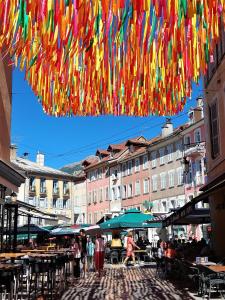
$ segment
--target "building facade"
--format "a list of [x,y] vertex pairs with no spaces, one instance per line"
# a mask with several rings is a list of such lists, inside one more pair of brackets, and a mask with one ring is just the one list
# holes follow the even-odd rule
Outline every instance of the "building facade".
[[86,173],[82,172],[78,175],[76,175],[76,178],[73,186],[74,204],[74,209],[73,214],[74,212],[74,218],[73,223],[76,224],[85,224],[88,222],[87,219],[87,203],[86,184],[86,179],[85,174]]
[[145,210],[144,205],[145,201],[150,201],[150,187],[149,160],[147,148],[150,143],[142,136],[135,139],[131,139],[126,142],[127,150],[124,154],[119,161],[122,176],[121,183],[122,209],[125,210],[131,208],[136,208],[140,210]]
[[217,255],[224,257],[225,249],[224,230],[225,232],[225,197],[224,199],[225,191],[225,141],[223,138],[223,127],[225,124],[225,103],[224,99],[225,81],[224,68],[225,70],[225,33],[223,29],[223,24],[221,24],[220,31],[220,38],[216,46],[215,46],[213,54],[208,65],[208,70],[205,77],[205,96],[206,100],[204,108],[205,109],[206,129],[206,140],[207,160],[208,182],[202,189],[209,199],[211,218],[212,222],[211,233],[213,247]]
[[[56,223],[60,224],[69,223],[69,224],[73,223],[74,217],[73,210],[74,212],[73,184],[74,186],[75,177],[66,173],[60,171],[46,166],[44,164],[44,155],[38,152],[36,162],[33,162],[27,159],[17,157],[14,148],[14,153],[12,153],[11,160],[12,164],[19,170],[23,171],[26,175],[26,182],[20,186],[18,194],[18,200],[34,206],[40,210],[57,218],[57,220],[39,218],[32,218],[31,222],[41,225],[51,225]],[[19,219],[19,225],[22,225],[27,222],[27,218],[21,217]]]

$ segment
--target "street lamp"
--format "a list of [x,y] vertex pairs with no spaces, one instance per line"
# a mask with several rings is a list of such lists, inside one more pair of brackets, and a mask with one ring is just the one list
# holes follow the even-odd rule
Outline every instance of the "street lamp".
[[12,203],[16,203],[17,199],[17,194],[14,192],[12,192],[10,196],[11,197],[11,201]]

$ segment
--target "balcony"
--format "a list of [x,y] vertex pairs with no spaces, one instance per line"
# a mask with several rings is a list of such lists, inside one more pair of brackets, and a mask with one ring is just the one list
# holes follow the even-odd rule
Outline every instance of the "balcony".
[[57,187],[58,188],[53,188],[53,198],[58,198],[59,196],[59,188]]
[[29,196],[31,196],[31,197],[36,195],[36,187],[34,186],[29,186]]
[[64,199],[68,199],[70,196],[70,192],[69,188],[65,189],[63,191],[63,197]]
[[184,149],[185,149],[184,151],[185,157],[196,157],[200,155],[204,155],[205,151],[205,142],[201,142],[199,143],[195,143],[187,145],[184,145]]
[[40,190],[40,197],[46,197],[47,196],[47,192],[46,187],[42,187]]

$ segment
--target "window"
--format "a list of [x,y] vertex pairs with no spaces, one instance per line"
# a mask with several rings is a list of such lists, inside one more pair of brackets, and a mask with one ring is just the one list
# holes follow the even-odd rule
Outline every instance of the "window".
[[95,179],[95,173],[93,171],[89,174],[91,174],[91,181],[94,181]]
[[151,158],[152,168],[155,168],[157,165],[156,155],[156,151],[155,151],[151,153]]
[[182,156],[182,143],[181,142],[177,142],[176,145],[176,159],[180,159]]
[[145,194],[149,193],[149,180],[148,179],[144,179],[143,184],[143,193]]
[[95,189],[93,192],[93,202],[96,203],[97,201],[97,191]]
[[202,169],[202,161],[200,160],[196,160],[195,164],[196,166],[196,184],[198,185],[203,184]]
[[136,196],[140,195],[140,181],[139,180],[135,182],[135,194]]
[[165,158],[164,153],[165,155],[165,150],[166,149],[162,148],[159,150],[160,158],[160,165],[166,164],[165,163]]
[[63,193],[64,195],[69,194],[69,189],[68,182],[64,181],[63,184]]
[[46,179],[45,178],[41,178],[40,181],[40,193],[46,193]]
[[152,189],[153,191],[157,191],[157,175],[153,175],[155,176],[152,176]]
[[133,193],[133,188],[132,183],[131,183],[127,185],[127,196],[128,198],[132,197]]
[[28,204],[36,206],[36,198],[34,197],[29,197],[28,200]]
[[148,162],[148,157],[149,156],[145,155],[143,157],[143,169],[147,169],[149,167]]
[[169,176],[168,180],[169,178],[169,187],[174,187],[174,170],[170,170],[168,173],[168,178]]
[[109,188],[107,186],[105,189],[105,200],[109,200]]
[[166,188],[166,173],[162,173],[160,174],[161,186],[161,190],[167,189]]
[[56,194],[59,192],[58,181],[59,180],[54,179],[53,182],[53,193]]
[[92,224],[92,214],[90,213],[88,217],[89,221],[89,224]]
[[101,167],[99,170],[98,168],[98,179],[101,179],[102,177],[102,175],[103,171]]
[[184,138],[184,145],[190,145],[191,143],[191,139],[190,135],[186,135]]
[[121,197],[121,187],[119,185],[117,188],[117,199],[120,199]]
[[99,201],[102,202],[103,200],[103,191],[102,187],[99,191]]
[[63,209],[68,209],[69,207],[69,200],[65,199],[63,199]]
[[127,174],[127,165],[128,164],[124,163],[122,165],[122,176],[126,176]]
[[112,190],[112,200],[117,200],[117,192],[115,187],[113,187]]
[[162,201],[162,210],[163,212],[167,212],[167,205],[166,201]]
[[127,195],[127,190],[126,185],[123,185],[122,190],[122,198],[125,199]]
[[91,203],[92,192],[89,192],[88,195],[88,204],[92,204]]
[[140,158],[136,158],[135,161],[135,172],[139,172],[140,170]]
[[177,208],[176,207],[176,200],[171,200],[170,203],[170,207],[173,209]]
[[34,177],[30,177],[29,184],[29,190],[33,192],[35,192],[35,178]]
[[198,129],[196,129],[194,133],[195,143],[200,143],[201,141],[201,132],[200,128]]
[[57,208],[57,199],[53,199],[53,208]]
[[218,114],[217,101],[215,101],[209,108],[210,118],[211,136],[211,155],[214,160],[217,156],[218,156],[220,151],[219,142],[219,131],[218,118]]
[[181,167],[177,169],[177,185],[180,186],[178,185],[183,185],[183,171],[182,167]]
[[168,156],[167,154],[168,160],[168,162],[171,162],[173,159],[173,145],[168,145],[167,148]]
[[131,175],[132,173],[132,161],[130,161],[129,160],[128,165],[127,175]]

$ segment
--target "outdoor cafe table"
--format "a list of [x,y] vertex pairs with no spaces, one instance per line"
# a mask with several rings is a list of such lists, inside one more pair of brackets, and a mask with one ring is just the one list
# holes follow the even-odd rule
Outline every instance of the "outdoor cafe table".
[[1,258],[6,259],[11,259],[12,263],[16,258],[19,258],[24,256],[24,253],[0,253],[0,260]]
[[219,272],[225,272],[225,266],[223,265],[209,265],[211,266],[207,266],[207,268],[214,272],[218,273]]

